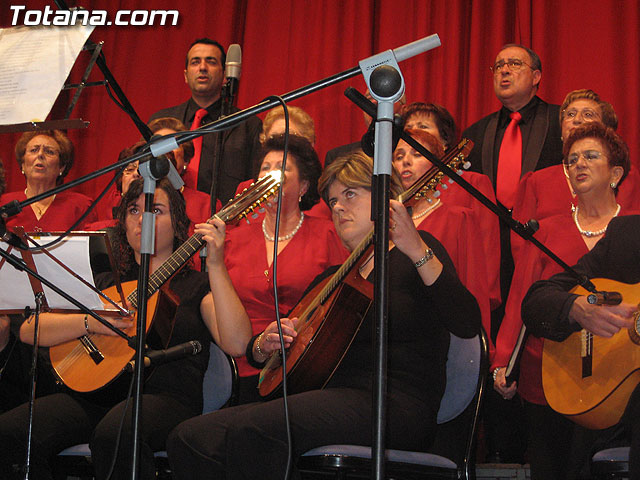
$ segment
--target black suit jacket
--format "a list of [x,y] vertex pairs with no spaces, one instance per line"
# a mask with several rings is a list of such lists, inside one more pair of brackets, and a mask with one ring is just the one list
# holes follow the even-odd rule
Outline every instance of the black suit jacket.
[[[523,138],[524,151],[521,176],[525,173],[562,163],[562,150],[561,131],[559,121],[559,106],[547,103],[535,96],[532,102],[536,102],[535,111],[528,140]],[[495,188],[495,179],[497,168],[497,153],[499,149],[495,145],[499,118],[501,111],[497,111],[483,118],[466,129],[463,133],[463,137],[474,141],[474,147],[469,157],[471,165],[471,170],[485,174],[490,178]]]
[[[259,165],[257,157],[260,148],[259,137],[262,127],[262,123],[258,117],[252,117],[230,130],[222,131],[223,153],[220,165],[220,176],[218,180],[218,197],[223,205],[234,195],[238,184],[245,180],[253,178],[257,175]],[[209,194],[211,190],[213,171],[213,157],[217,154],[219,133],[214,133],[203,136],[202,151],[198,176],[198,190]],[[183,122],[188,129],[191,125],[195,111],[199,108],[191,98],[185,103],[158,111],[151,116],[150,120],[163,117],[171,117],[176,118]],[[204,117],[203,124],[211,122],[218,118],[220,109],[220,100],[206,110],[213,113]],[[239,111],[235,107],[232,112]]]

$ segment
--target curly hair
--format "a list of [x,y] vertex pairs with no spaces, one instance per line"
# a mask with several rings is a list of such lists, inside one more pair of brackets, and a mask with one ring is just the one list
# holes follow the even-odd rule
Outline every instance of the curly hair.
[[[308,210],[318,203],[320,197],[317,189],[318,185],[318,180],[322,172],[322,168],[317,153],[311,144],[306,138],[296,135],[289,135],[288,153],[295,159],[300,179],[308,182],[309,186],[306,192],[302,197],[300,204],[300,210]],[[267,138],[263,145],[259,154],[260,164],[268,153],[275,151],[284,151],[284,134]]]
[[[343,156],[338,157],[329,165],[324,170],[318,184],[318,188],[324,202],[329,206],[329,188],[336,180],[339,181],[349,188],[362,188],[371,191],[371,185],[373,173],[373,159],[365,154],[362,150],[356,150]],[[390,185],[391,193],[392,198],[396,198],[403,190],[395,169],[392,173]]]
[[560,108],[559,121],[562,124],[566,110],[572,102],[582,99],[591,100],[598,104],[602,118],[602,123],[606,126],[611,128],[616,131],[618,127],[618,119],[614,109],[610,103],[603,101],[597,93],[590,89],[579,89],[569,92],[566,96]]
[[628,147],[621,137],[611,128],[604,125],[598,122],[589,122],[578,127],[574,130],[565,141],[563,147],[563,161],[566,160],[574,143],[579,140],[587,138],[591,138],[599,140],[607,150],[607,156],[609,167],[619,166],[623,168],[623,174],[615,189],[616,194],[620,185],[629,173],[630,167],[629,151]]
[[62,169],[61,175],[57,177],[56,184],[62,184],[64,179],[72,167],[74,160],[74,146],[70,139],[60,130],[44,130],[40,131],[33,131],[25,132],[18,140],[15,147],[15,155],[20,168],[22,169],[27,145],[35,136],[46,136],[51,138],[58,144],[59,150],[59,162]]
[[[128,190],[123,196],[116,210],[116,216],[117,222],[113,232],[114,250],[114,255],[120,274],[125,275],[135,270],[136,263],[133,250],[127,241],[126,232],[126,218],[130,207],[136,203],[139,197],[143,192],[144,179],[137,179],[131,183]],[[174,251],[187,240],[190,221],[186,213],[186,208],[184,198],[180,192],[173,187],[168,179],[164,178],[157,182],[156,189],[162,189],[166,194],[169,200],[169,206],[174,237],[173,247]],[[189,268],[189,261],[185,267]]]

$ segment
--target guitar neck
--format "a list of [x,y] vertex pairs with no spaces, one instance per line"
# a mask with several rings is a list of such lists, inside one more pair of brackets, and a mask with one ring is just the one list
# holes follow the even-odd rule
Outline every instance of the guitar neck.
[[[281,183],[278,171],[270,173],[231,200],[227,205],[211,218],[217,218],[228,224],[235,224],[244,218],[276,191]],[[195,233],[173,252],[169,258],[150,276],[148,286],[147,297],[151,296],[186,264],[205,244],[202,234]],[[136,288],[127,298],[128,302],[137,309],[138,297]]]
[[[369,233],[360,243],[336,272],[328,283],[317,295],[300,316],[304,318],[308,318],[314,310],[328,298],[332,293],[355,267],[359,266],[359,262],[368,250],[373,241],[374,231],[373,228]],[[432,167],[419,179],[410,187],[399,195],[398,200],[405,204],[417,196],[425,195],[427,191],[436,189],[444,175],[437,167]],[[455,169],[458,169],[471,149],[472,144],[469,140],[463,139],[456,148],[443,157],[442,162]]]

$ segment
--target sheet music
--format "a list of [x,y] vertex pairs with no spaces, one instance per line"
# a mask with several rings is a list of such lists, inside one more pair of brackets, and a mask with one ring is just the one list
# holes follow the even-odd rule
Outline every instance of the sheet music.
[[37,121],[44,121],[49,113],[85,42],[95,27],[78,25],[61,27],[53,26],[0,28],[0,125]]
[[[98,295],[42,252],[32,252],[35,265],[39,274],[88,307],[95,310],[104,309],[103,304]],[[27,306],[35,307],[35,301],[33,292],[28,276],[25,272],[20,272],[6,262],[0,269],[0,309],[23,309]],[[83,278],[92,285],[94,284],[90,263],[89,246],[89,236],[76,236],[70,237],[47,250],[77,275]],[[53,309],[64,309],[77,310],[77,308],[47,287],[43,285],[45,294],[49,307]],[[40,244],[48,243],[58,237],[49,236],[33,238]],[[22,258],[20,250],[13,248],[10,253]],[[0,241],[0,247],[6,250],[9,246],[4,242]]]

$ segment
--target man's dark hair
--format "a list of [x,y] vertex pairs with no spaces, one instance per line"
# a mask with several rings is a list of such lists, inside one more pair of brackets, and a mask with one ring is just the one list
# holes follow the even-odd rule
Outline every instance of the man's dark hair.
[[218,42],[214,40],[204,37],[206,38],[199,38],[192,42],[187,50],[185,61],[185,70],[188,66],[188,53],[193,46],[197,44],[203,44],[216,46],[220,50],[221,54],[221,60],[223,69],[226,63],[226,54],[223,46]]
[[530,58],[531,62],[531,66],[533,70],[537,70],[542,71],[542,67],[540,58],[539,58],[538,54],[531,49],[521,44],[510,43],[502,46],[501,51],[507,48],[512,47],[516,47],[525,50],[528,54]]

